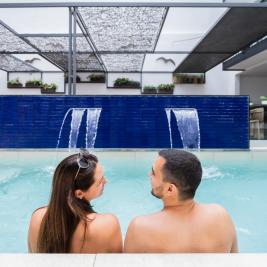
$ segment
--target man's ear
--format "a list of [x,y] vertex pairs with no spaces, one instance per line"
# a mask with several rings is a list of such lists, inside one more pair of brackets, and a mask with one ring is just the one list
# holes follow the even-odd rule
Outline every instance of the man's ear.
[[168,191],[167,189],[168,194],[177,196],[178,192],[178,190],[176,186],[177,185],[175,185],[171,183],[168,185]]
[[75,190],[74,194],[76,198],[81,199],[83,199],[84,195],[84,192],[82,190],[78,189],[76,190]]

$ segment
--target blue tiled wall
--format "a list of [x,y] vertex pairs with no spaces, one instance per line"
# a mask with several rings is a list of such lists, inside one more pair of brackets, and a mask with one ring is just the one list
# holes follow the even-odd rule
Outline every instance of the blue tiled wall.
[[[201,140],[201,148],[249,149],[248,108],[249,98],[246,96],[171,96],[55,96],[0,96],[0,148],[56,148],[60,127],[64,116],[69,108],[86,108],[97,107],[102,108],[95,148],[165,148],[170,146],[167,117],[164,108],[197,108],[199,117]],[[58,147],[68,147],[68,141],[71,116],[68,116],[63,130],[63,135]],[[182,147],[178,129],[172,116],[173,141],[174,147]],[[77,147],[85,147],[85,121],[82,121],[81,129]]]

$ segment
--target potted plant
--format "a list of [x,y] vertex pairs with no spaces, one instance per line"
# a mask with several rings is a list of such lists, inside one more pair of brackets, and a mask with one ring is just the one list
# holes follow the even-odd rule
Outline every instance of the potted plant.
[[140,88],[140,83],[136,81],[129,80],[128,78],[119,78],[115,80],[114,85],[115,89],[116,87],[119,88]]
[[44,94],[52,94],[56,92],[57,86],[57,85],[53,83],[49,84],[47,83],[45,83],[41,85],[41,93]]
[[184,75],[179,73],[175,73],[173,76],[173,81],[175,84],[179,84],[183,83],[183,77]]
[[[76,83],[80,83],[81,81],[81,79],[79,75],[76,75]],[[64,79],[66,84],[67,82],[68,84],[68,74],[65,74]]]
[[90,82],[95,83],[105,83],[105,75],[101,74],[92,74],[88,76],[87,77],[87,78]]
[[204,84],[205,82],[205,76],[206,75],[202,74],[198,77],[198,83],[200,84]]
[[25,87],[30,88],[40,88],[41,84],[42,86],[42,81],[40,80],[28,80],[27,82],[26,80]]
[[22,88],[23,86],[21,82],[20,82],[18,78],[17,79],[8,81],[7,87],[10,88]]
[[265,96],[260,96],[261,104],[263,105],[267,105],[267,97]]
[[141,93],[146,94],[157,94],[157,88],[154,86],[146,86],[143,88],[143,92]]
[[173,94],[174,86],[174,84],[160,84],[158,87],[158,94]]

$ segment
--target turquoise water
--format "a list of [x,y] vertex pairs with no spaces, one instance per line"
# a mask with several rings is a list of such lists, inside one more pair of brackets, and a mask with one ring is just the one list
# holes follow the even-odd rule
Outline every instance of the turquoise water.
[[[267,244],[267,191],[266,159],[256,161],[248,160],[236,161],[226,160],[214,161],[202,160],[204,171],[204,177],[196,196],[197,201],[209,203],[218,203],[224,206],[230,214],[237,229],[239,248],[241,252],[266,252]],[[2,160],[0,166],[0,253],[27,252],[27,230],[32,211],[38,207],[46,205],[49,197],[52,174],[54,169],[53,160],[47,158],[36,162],[30,161],[14,165]],[[162,208],[161,201],[153,197],[150,193],[150,183],[147,175],[155,158],[151,156],[130,160],[126,157],[116,156],[115,152],[99,158],[105,169],[105,173],[109,181],[102,197],[92,202],[97,212],[115,213],[119,218],[124,236],[128,225],[132,217],[153,212]]]

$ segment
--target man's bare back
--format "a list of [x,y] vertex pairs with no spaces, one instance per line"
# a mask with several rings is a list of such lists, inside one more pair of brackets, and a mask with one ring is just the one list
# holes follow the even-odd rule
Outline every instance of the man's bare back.
[[164,206],[162,211],[149,215],[135,218],[129,225],[125,240],[124,251],[130,253],[159,253],[164,252],[169,253],[182,252],[238,252],[235,228],[229,216],[223,207],[212,203],[208,205],[196,203],[194,197],[197,188],[200,183],[202,175],[202,168],[198,159],[192,154],[186,151],[172,150],[163,150],[159,152],[159,156],[152,167],[152,171],[149,175],[151,179],[151,191],[152,195],[162,200]]
[[135,218],[130,225],[128,229],[124,247],[124,251],[128,253],[134,252],[137,253],[162,253],[166,252],[170,253],[205,252],[237,252],[237,246],[235,230],[232,222],[226,211],[221,207],[213,204],[209,205],[199,204],[194,202],[183,208],[177,207],[166,208],[159,212],[149,215]]

